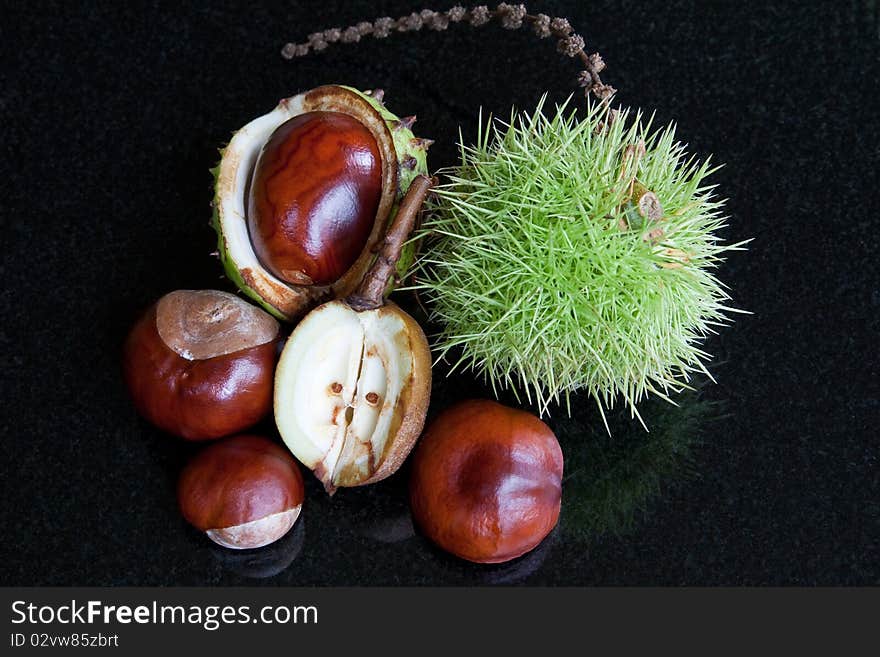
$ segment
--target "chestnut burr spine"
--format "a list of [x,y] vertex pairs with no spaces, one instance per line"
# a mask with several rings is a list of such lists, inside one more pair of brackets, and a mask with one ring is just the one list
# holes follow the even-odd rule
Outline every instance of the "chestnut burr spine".
[[359,287],[346,301],[356,311],[372,310],[382,306],[384,291],[393,273],[404,243],[411,233],[428,192],[437,182],[437,178],[430,178],[424,175],[419,175],[414,179],[402,201],[394,221],[387,231],[375,262],[368,271]]

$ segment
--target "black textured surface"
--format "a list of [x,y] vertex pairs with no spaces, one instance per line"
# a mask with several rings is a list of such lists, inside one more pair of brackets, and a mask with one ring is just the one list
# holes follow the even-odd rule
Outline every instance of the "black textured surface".
[[[270,584],[403,584],[516,583],[539,584],[880,584],[880,486],[878,482],[878,253],[877,192],[880,29],[875,1],[836,3],[534,2],[531,9],[566,16],[608,63],[606,81],[620,88],[619,102],[656,110],[659,123],[674,119],[692,151],[727,163],[714,177],[729,202],[730,239],[756,238],[747,254],[734,254],[720,272],[738,306],[754,312],[708,341],[718,385],[705,385],[701,402],[686,397],[680,410],[652,401],[642,408],[654,431],[648,436],[623,413],[613,418],[614,444],[609,443],[592,403],[576,403],[572,420],[558,413],[551,422],[565,448],[569,470],[561,525],[537,552],[508,566],[475,567],[442,555],[411,530],[404,493],[406,471],[381,484],[325,497],[310,477],[304,514],[296,531],[279,545],[258,554],[229,555],[190,530],[175,512],[175,475],[194,447],[163,435],[136,416],[121,383],[120,343],[139,310],[172,288],[224,287],[208,227],[212,167],[228,134],[287,95],[330,81],[386,89],[389,107],[401,114],[418,113],[420,135],[435,137],[431,167],[453,163],[458,126],[473,136],[479,107],[505,115],[512,104],[529,109],[545,89],[558,101],[568,94],[578,67],[526,32],[464,28],[338,46],[324,54],[288,63],[278,55],[282,44],[317,29],[420,9],[418,2],[318,2],[179,7],[179,3],[5,3],[1,13],[2,215],[2,525],[0,583],[20,585],[243,584],[262,574]],[[629,484],[614,494],[644,506],[620,534],[597,531],[596,499],[603,496],[600,475],[615,466]],[[432,414],[459,397],[485,393],[468,376],[437,380]],[[676,456],[689,451],[691,477],[681,478]]]

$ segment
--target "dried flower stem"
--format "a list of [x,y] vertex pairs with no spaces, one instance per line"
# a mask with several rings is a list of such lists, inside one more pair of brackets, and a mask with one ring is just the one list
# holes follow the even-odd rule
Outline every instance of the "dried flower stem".
[[282,50],[282,56],[289,59],[323,51],[332,43],[356,43],[365,35],[378,39],[385,38],[393,32],[414,32],[426,28],[437,31],[446,30],[450,23],[467,23],[474,27],[480,27],[496,18],[504,29],[518,29],[528,24],[539,38],[554,37],[557,41],[557,50],[571,58],[578,57],[584,65],[577,78],[578,85],[584,89],[586,94],[592,92],[598,99],[607,100],[615,92],[614,88],[603,83],[599,75],[606,65],[598,53],[588,54],[584,51],[585,44],[584,39],[574,31],[567,19],[541,14],[528,14],[525,5],[501,3],[492,11],[484,4],[467,9],[458,5],[443,13],[427,9],[394,19],[387,17],[378,18],[372,22],[365,21],[346,28],[332,28],[308,35],[306,43],[287,43]]

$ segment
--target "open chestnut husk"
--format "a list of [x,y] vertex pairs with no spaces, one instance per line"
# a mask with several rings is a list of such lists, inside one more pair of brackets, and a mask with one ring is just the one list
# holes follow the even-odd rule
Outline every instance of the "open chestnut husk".
[[412,183],[375,262],[356,291],[346,298],[326,303],[311,311],[296,327],[284,347],[276,370],[274,411],[277,427],[286,445],[303,464],[312,469],[330,494],[339,488],[374,483],[394,473],[407,457],[423,427],[431,390],[431,356],[424,333],[416,321],[396,305],[382,298],[388,279],[392,276],[403,244],[410,233],[432,180],[421,175]]
[[303,480],[297,463],[284,448],[263,437],[251,435],[239,435],[212,444],[200,452],[182,471],[178,485],[178,502],[184,518],[216,543],[228,548],[243,549],[262,547],[279,539],[287,533],[299,517],[304,497]]
[[164,296],[141,316],[128,335],[123,354],[124,375],[129,391],[138,411],[154,424],[168,432],[190,440],[212,439],[239,432],[255,424],[267,414],[272,405],[272,389],[279,331],[279,323],[266,313],[232,294],[211,290],[178,290]]
[[443,549],[461,558],[478,563],[500,563],[519,557],[536,547],[557,524],[560,512],[563,457],[558,441],[550,428],[533,414],[486,400],[469,400],[455,405],[441,413],[426,430],[413,457],[410,485],[410,502],[415,523],[429,539]]
[[382,160],[376,140],[366,126],[352,116],[340,112],[314,111],[297,115],[279,126],[263,146],[256,162],[248,194],[248,223],[251,242],[260,261],[273,274],[288,284],[325,286],[336,281],[352,266],[364,247],[373,227],[382,193]]
[[[414,137],[411,128],[416,117],[399,118],[384,107],[382,91],[363,92],[339,85],[326,85],[281,101],[273,111],[248,123],[231,138],[215,171],[214,226],[218,234],[218,251],[228,277],[246,294],[279,319],[294,320],[321,302],[352,294],[375,259],[377,251],[405,193],[417,175],[427,173],[426,151],[431,141]],[[403,273],[413,261],[414,245],[403,248],[398,270]]]

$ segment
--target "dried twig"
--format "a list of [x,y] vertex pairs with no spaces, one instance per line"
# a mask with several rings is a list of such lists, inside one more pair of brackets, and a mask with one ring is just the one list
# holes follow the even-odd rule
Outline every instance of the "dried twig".
[[371,22],[364,21],[345,28],[331,28],[308,35],[306,42],[285,44],[281,54],[288,59],[323,51],[332,43],[355,43],[367,35],[377,39],[385,38],[393,32],[414,32],[425,28],[437,31],[446,30],[451,23],[466,23],[473,27],[481,27],[496,18],[504,29],[518,29],[526,25],[530,26],[535,34],[541,38],[554,37],[557,41],[557,50],[571,58],[578,57],[584,65],[577,78],[578,85],[602,100],[608,99],[615,92],[614,88],[603,83],[599,75],[606,65],[598,53],[586,54],[584,39],[574,31],[567,19],[541,14],[528,14],[525,5],[501,3],[492,11],[484,4],[467,9],[458,5],[443,13],[427,9],[398,18],[382,17]]
[[388,228],[375,262],[367,272],[358,288],[347,300],[350,306],[358,311],[378,308],[384,304],[384,293],[398,262],[404,242],[409,238],[428,192],[438,179],[420,175],[414,179],[401,203],[392,225]]

